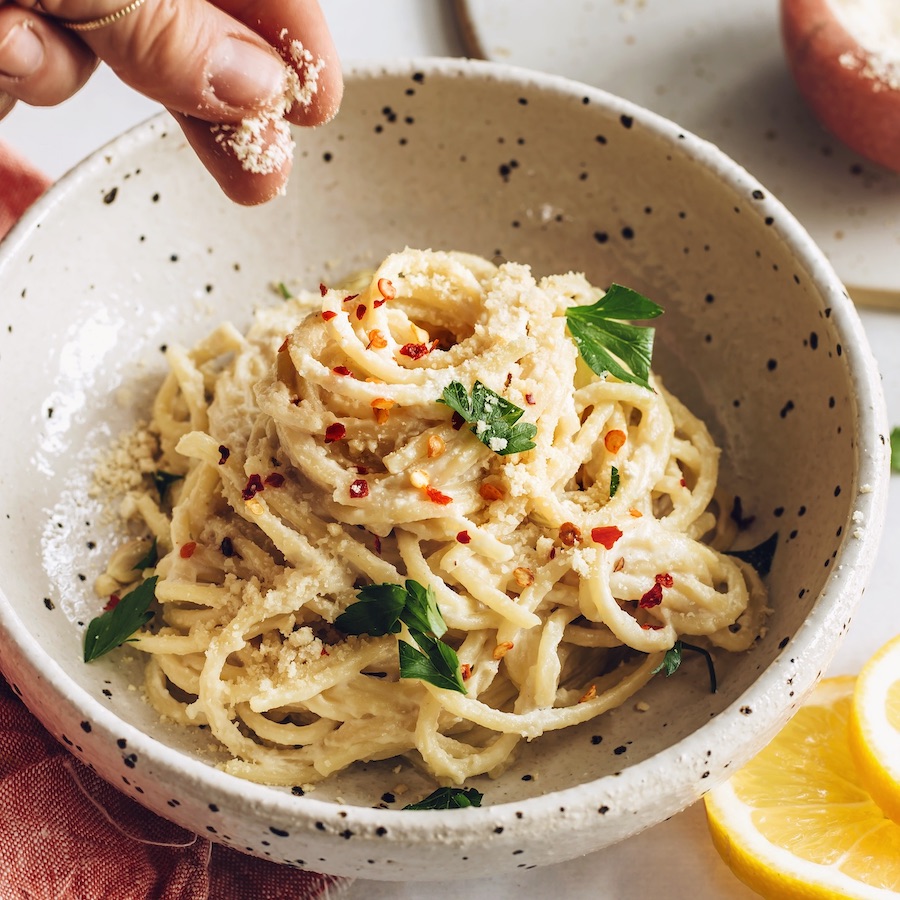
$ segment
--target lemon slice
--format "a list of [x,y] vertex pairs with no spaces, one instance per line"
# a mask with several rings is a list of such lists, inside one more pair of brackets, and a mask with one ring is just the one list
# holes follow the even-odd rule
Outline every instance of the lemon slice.
[[900,826],[889,820],[865,790],[855,772],[848,741],[848,723],[855,681],[851,676],[821,681],[806,704],[764,750],[723,785],[712,790],[706,797],[707,817],[713,841],[722,858],[742,881],[767,898],[897,898],[900,891]]
[[863,668],[857,680],[850,716],[850,748],[862,783],[881,808],[895,822],[900,823],[900,636],[880,649]]

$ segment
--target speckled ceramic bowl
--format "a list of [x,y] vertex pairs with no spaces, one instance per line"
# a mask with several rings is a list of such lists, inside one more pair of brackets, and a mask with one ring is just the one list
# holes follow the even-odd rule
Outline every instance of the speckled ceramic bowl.
[[[294,866],[385,879],[469,877],[555,862],[608,845],[677,812],[751,756],[790,715],[831,658],[863,589],[879,537],[887,486],[886,427],[877,373],[855,312],[829,265],[792,217],[753,178],[711,146],[652,114],[597,90],[550,77],[484,64],[430,61],[351,73],[341,116],[327,128],[298,134],[298,159],[288,196],[259,209],[237,209],[220,196],[168,119],[158,118],[115,141],[64,179],[29,213],[0,250],[0,634],[3,669],[19,694],[53,732],[108,780],[158,813],[211,838]],[[778,548],[768,580],[773,611],[765,638],[746,655],[716,654],[720,691],[710,695],[702,660],[689,660],[676,678],[656,678],[643,693],[647,711],[629,705],[589,724],[534,741],[502,778],[477,780],[485,807],[444,812],[402,812],[386,793],[403,780],[414,793],[426,784],[407,766],[397,775],[389,763],[360,767],[304,796],[243,782],[216,769],[201,737],[161,723],[141,697],[139,664],[120,652],[87,666],[80,661],[84,625],[98,610],[90,587],[117,537],[87,489],[97,451],[141,414],[163,367],[160,344],[195,340],[225,317],[245,325],[255,304],[272,302],[271,282],[310,286],[367,266],[405,245],[459,249],[531,263],[537,272],[583,270],[595,283],[624,282],[664,303],[655,362],[670,387],[706,419],[724,451],[721,477],[754,519],[740,541],[746,548],[777,532]]]

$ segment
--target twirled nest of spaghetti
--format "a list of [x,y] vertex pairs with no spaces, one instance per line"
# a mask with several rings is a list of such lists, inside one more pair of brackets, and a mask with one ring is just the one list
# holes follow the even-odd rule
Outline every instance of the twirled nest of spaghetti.
[[717,493],[718,452],[705,426],[650,374],[646,383],[588,367],[573,337],[567,310],[595,305],[605,295],[576,273],[535,279],[526,265],[492,263],[469,254],[408,250],[391,256],[359,284],[301,294],[258,312],[246,336],[227,323],[191,349],[168,346],[169,372],[156,397],[145,433],[152,449],[136,466],[141,479],[122,507],[141,535],[118,549],[96,587],[121,601],[150,584],[148,620],[132,641],[146,656],[146,692],[162,716],[187,726],[205,725],[230,755],[226,770],[264,784],[310,784],[356,762],[405,756],[447,785],[506,768],[521,741],[583,722],[622,704],[658,673],[683,637],[729,651],[746,651],[760,634],[767,610],[765,589],[751,565],[725,552],[735,535],[728,504]]

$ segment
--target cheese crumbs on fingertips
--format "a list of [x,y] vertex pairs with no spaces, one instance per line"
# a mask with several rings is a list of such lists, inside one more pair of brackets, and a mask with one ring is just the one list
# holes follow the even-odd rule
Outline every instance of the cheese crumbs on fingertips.
[[292,158],[295,145],[285,116],[296,106],[308,108],[318,91],[319,75],[325,64],[324,59],[318,59],[298,40],[286,41],[287,30],[283,29],[279,36],[283,42],[290,62],[286,64],[286,86],[284,94],[268,109],[254,116],[245,117],[238,125],[223,123],[210,127],[216,143],[230,151],[240,163],[243,170],[255,174],[270,174],[278,170]]

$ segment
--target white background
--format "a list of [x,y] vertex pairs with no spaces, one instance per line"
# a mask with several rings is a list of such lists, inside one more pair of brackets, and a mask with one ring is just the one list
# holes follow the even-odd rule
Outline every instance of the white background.
[[[350,898],[429,898],[490,897],[494,900],[525,897],[590,898],[597,900],[642,900],[654,897],[699,900],[747,900],[756,896],[735,879],[718,857],[708,837],[701,803],[664,823],[615,847],[562,865],[471,883],[436,882],[405,884],[356,881],[349,891]],[[31,109],[20,104],[0,125],[0,136],[54,179],[120,132],[154,114],[159,107],[120,84],[109,71],[101,68],[86,88],[75,97],[53,110]],[[354,61],[428,55],[457,56],[465,53],[451,5],[447,0],[379,0],[367,3],[350,0],[321,0],[345,65]],[[889,555],[900,533],[900,498],[893,484],[887,531],[869,589],[847,637],[828,674],[853,673],[887,636],[900,632],[900,604],[894,603],[896,579]],[[891,424],[900,423],[900,363],[894,360],[900,342],[900,320],[891,313],[863,311],[863,321],[883,370]],[[852,222],[848,222],[846,240],[862,241],[864,236],[854,234]],[[452,872],[432,873],[435,878],[453,879]],[[516,26],[527,30],[527,20]]]

